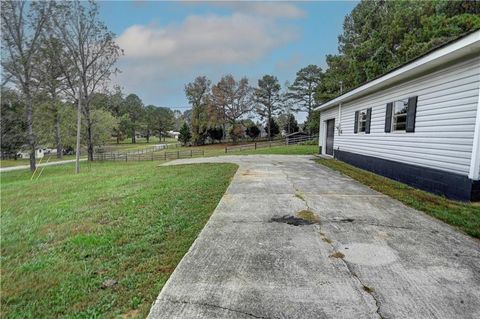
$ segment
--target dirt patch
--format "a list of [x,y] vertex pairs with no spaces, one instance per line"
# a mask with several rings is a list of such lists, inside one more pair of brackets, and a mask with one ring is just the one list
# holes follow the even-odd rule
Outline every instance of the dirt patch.
[[328,257],[337,258],[343,259],[345,256],[344,254],[338,251],[337,251],[333,253]]
[[312,223],[319,223],[320,221],[318,217],[311,211],[307,210],[298,211],[296,215],[300,218],[304,220],[310,221]]

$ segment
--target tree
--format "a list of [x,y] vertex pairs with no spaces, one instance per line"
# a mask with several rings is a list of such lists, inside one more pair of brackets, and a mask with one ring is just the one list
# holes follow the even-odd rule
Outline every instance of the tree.
[[52,6],[52,2],[37,1],[39,2],[14,1],[2,1],[1,16],[2,50],[2,57],[1,62],[2,68],[10,79],[12,79],[22,93],[26,108],[26,118],[27,140],[30,151],[30,168],[33,172],[36,168],[36,161],[35,157],[36,145],[36,140],[33,128],[33,99],[37,86],[33,79],[36,67],[37,57],[40,51],[40,38],[46,27]]
[[144,116],[144,106],[142,100],[135,94],[129,94],[124,101],[124,108],[128,117],[130,121],[129,126],[131,133],[132,143],[135,144],[136,142],[136,134],[137,130],[140,126],[140,121]]
[[2,88],[1,97],[2,95],[1,104],[1,118],[0,116],[1,124],[0,126],[1,132],[0,138],[1,142],[1,151],[2,159],[17,153],[27,141],[26,132],[27,123],[24,116],[25,110],[25,105],[16,92],[10,89]]
[[[299,127],[294,115],[292,114],[289,114],[285,115],[285,122],[282,127],[286,134],[290,134],[299,131]],[[313,111],[312,114],[314,113]]]
[[207,131],[208,135],[212,141],[213,143],[215,140],[220,141],[222,140],[224,134],[223,132],[223,128],[221,127],[210,127]]
[[153,116],[154,122],[153,129],[154,127],[154,132],[158,134],[159,140],[160,142],[162,137],[165,139],[167,132],[173,128],[174,124],[174,115],[173,111],[169,108],[163,107],[156,107]]
[[252,125],[247,127],[245,132],[247,136],[248,136],[253,140],[255,140],[260,134],[260,130],[257,125]]
[[320,83],[322,78],[322,69],[315,65],[308,65],[308,66],[299,70],[296,74],[296,78],[293,84],[289,88],[289,95],[288,97],[292,99],[297,106],[293,111],[301,111],[306,112],[309,116],[313,109],[316,105],[314,97],[315,92],[317,87]]
[[236,81],[232,75],[226,75],[215,85],[212,88],[212,97],[211,110],[210,114],[215,114],[217,122],[221,124],[225,133],[226,131],[226,123],[233,127],[237,124],[240,119],[252,111],[253,104],[252,89],[249,85],[247,78],[243,78],[238,81]]
[[179,133],[179,142],[180,140],[182,144],[185,145],[191,140],[192,136],[189,128],[187,124],[188,123],[184,123],[180,129]]
[[320,113],[320,112],[321,111],[314,111],[310,114],[311,115],[307,117],[304,128],[305,131],[312,132],[309,134],[319,134]]
[[143,121],[146,138],[147,139],[147,143],[149,143],[149,141],[150,137],[155,130],[156,118],[155,119],[157,107],[153,105],[149,105],[145,107],[144,117],[145,115],[144,121]]
[[480,28],[480,3],[476,1],[361,1],[345,19],[342,33],[339,38],[339,55],[328,55],[326,60],[328,67],[315,96],[318,103],[335,97],[340,94],[340,81],[344,91],[348,91],[397,67],[437,46],[449,41],[462,34]]
[[113,135],[116,139],[116,143],[119,144],[121,139],[123,140],[128,128],[129,120],[128,114],[125,109],[125,102],[121,88],[119,86],[115,86],[113,90],[108,97],[106,108],[118,121],[116,127],[114,128]]
[[98,6],[94,1],[82,2],[77,1],[57,3],[52,30],[54,36],[59,39],[66,51],[65,58],[60,65],[66,79],[69,96],[77,105],[79,96],[81,100],[81,109],[86,127],[88,159],[93,161],[94,138],[91,102],[92,95],[100,89],[110,78],[111,74],[117,71],[114,66],[118,58],[123,52],[115,42],[115,36],[99,18],[99,11]]
[[194,145],[202,145],[206,139],[209,119],[208,110],[208,106],[210,102],[210,97],[209,99],[211,81],[204,76],[199,76],[192,82],[187,84],[184,89],[187,99],[192,106],[191,123],[193,134]]
[[[260,79],[258,81],[258,86],[254,92],[254,97],[256,104],[256,112],[260,115],[262,119],[265,118],[267,119],[267,126],[270,126],[271,120],[274,115],[281,109],[282,105],[281,103],[282,99],[280,92],[281,87],[278,81],[277,77],[270,75],[265,75]],[[273,137],[269,134],[269,140]],[[270,128],[266,131],[271,132]]]
[[274,119],[275,118],[271,118],[270,121],[269,125],[266,125],[265,130],[267,132],[268,136],[272,136],[273,137],[279,134],[280,132],[278,125]]
[[237,123],[233,125],[230,128],[229,134],[235,144],[237,143],[237,141],[245,136],[245,129],[243,125]]
[[54,142],[57,152],[57,158],[63,158],[63,150],[61,129],[62,123],[62,111],[61,109],[64,105],[61,100],[65,87],[65,79],[60,64],[63,59],[64,51],[62,45],[59,40],[46,34],[41,37],[41,47],[36,61],[37,67],[35,77],[39,84],[40,90],[49,102],[44,103],[44,111],[50,114],[52,119],[50,127],[54,129],[49,132],[54,138]]

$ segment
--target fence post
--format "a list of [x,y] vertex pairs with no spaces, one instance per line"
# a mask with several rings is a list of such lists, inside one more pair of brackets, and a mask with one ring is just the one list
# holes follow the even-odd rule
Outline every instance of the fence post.
[[255,141],[254,146],[255,144],[255,151],[257,148],[257,143]]
[[128,162],[128,153],[125,153],[125,161]]
[[203,149],[202,152],[202,156],[204,156],[205,151]]
[[269,148],[271,148],[272,144],[271,140],[269,143]]
[[177,159],[179,159],[179,151],[177,151]]
[[190,150],[190,156],[193,157],[192,150]]
[[166,150],[164,154],[165,158],[165,162],[167,158],[167,153]]
[[225,147],[225,153],[227,153],[227,147]]
[[154,159],[154,152],[152,152],[152,162]]

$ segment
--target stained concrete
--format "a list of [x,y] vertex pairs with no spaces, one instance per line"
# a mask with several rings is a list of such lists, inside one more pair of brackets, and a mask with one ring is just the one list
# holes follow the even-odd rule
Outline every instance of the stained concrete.
[[[449,318],[480,318],[480,243],[445,224],[410,208],[351,179],[315,163],[307,156],[255,155],[177,160],[168,164],[184,164],[206,162],[230,162],[238,164],[239,168],[226,192],[209,221],[189,251],[184,257],[162,290],[151,310],[148,318]],[[293,216],[301,210],[313,211],[318,223],[297,226],[271,220],[285,216]]]

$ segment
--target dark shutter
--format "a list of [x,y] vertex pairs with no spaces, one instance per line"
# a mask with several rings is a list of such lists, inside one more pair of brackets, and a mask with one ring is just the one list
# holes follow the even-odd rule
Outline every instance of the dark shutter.
[[357,133],[358,131],[358,125],[359,111],[357,111],[355,112],[354,121],[354,133]]
[[414,132],[415,130],[415,124],[416,114],[417,102],[418,96],[413,96],[415,97],[410,97],[408,100],[408,106],[406,124],[406,132]]
[[366,123],[365,132],[366,134],[370,134],[370,128],[371,118],[372,108],[368,108],[367,110],[366,119]]
[[384,131],[388,133],[389,132],[391,132],[391,123],[392,117],[393,103],[391,102],[386,104],[386,110],[385,125],[385,129]]

